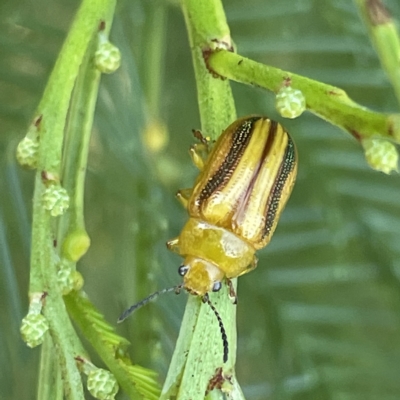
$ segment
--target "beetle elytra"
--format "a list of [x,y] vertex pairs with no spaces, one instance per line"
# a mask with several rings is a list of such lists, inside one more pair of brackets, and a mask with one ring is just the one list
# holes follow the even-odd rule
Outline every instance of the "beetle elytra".
[[222,335],[224,348],[224,363],[228,358],[228,346],[225,331],[220,316],[210,301],[208,295],[210,291],[219,291],[225,278],[227,282],[254,269],[257,264],[256,251],[266,246],[270,242],[280,216],[292,191],[297,171],[297,153],[293,140],[280,124],[267,118],[259,116],[242,117],[232,123],[221,135],[212,147],[212,151],[204,153],[205,139],[199,147],[194,146],[191,150],[192,159],[200,171],[193,188],[179,191],[177,197],[188,210],[189,218],[178,237],[167,242],[167,247],[184,258],[183,264],[179,268],[179,273],[183,278],[183,283],[174,287],[157,292],[126,310],[119,318],[120,323],[135,310],[162,293],[173,291],[179,293],[182,288],[194,295],[201,296],[204,302],[208,303],[217,317]]

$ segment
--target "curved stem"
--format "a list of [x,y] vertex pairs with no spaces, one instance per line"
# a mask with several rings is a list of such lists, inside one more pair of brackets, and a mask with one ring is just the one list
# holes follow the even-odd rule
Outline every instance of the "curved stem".
[[84,188],[90,140],[101,74],[93,63],[93,57],[98,41],[94,38],[81,66],[75,85],[71,101],[65,135],[63,154],[62,182],[70,197],[70,207],[60,220],[57,239],[62,246],[62,256],[72,261],[77,261],[87,249],[90,241],[85,229],[84,214]]
[[395,22],[388,11],[380,0],[354,0],[357,6],[360,14],[368,30],[370,38],[374,46],[382,66],[386,73],[394,89],[399,104],[400,106],[400,39]]
[[[35,180],[35,187],[33,205],[33,217],[30,282],[30,292],[48,292],[43,312],[48,321],[56,354],[53,353],[61,373],[64,386],[64,392],[67,399],[82,400],[84,395],[80,374],[74,358],[81,349],[80,343],[73,328],[65,308],[61,293],[58,287],[56,271],[57,256],[55,246],[55,233],[57,220],[50,215],[42,206],[42,195],[46,187],[48,179],[59,181],[61,172],[62,149],[63,145],[65,125],[73,88],[81,65],[89,45],[98,29],[100,21],[106,21],[106,25],[110,25],[115,7],[115,0],[84,0],[77,14],[54,67],[37,110],[37,116],[41,116],[38,129],[40,137],[38,168]],[[44,346],[43,351],[43,360],[49,362],[54,358],[48,356],[49,346]],[[42,387],[48,377],[41,374],[39,386]],[[40,371],[49,371],[45,364]]]
[[351,100],[342,89],[262,64],[234,53],[224,50],[212,52],[208,59],[208,65],[211,70],[222,77],[246,84],[258,86],[267,89],[276,93],[282,86],[288,84],[295,89],[301,90],[306,99],[306,105],[307,109],[333,124],[338,126],[352,134],[358,140],[368,137],[378,137],[395,141],[400,144],[400,114],[385,114],[371,111]]

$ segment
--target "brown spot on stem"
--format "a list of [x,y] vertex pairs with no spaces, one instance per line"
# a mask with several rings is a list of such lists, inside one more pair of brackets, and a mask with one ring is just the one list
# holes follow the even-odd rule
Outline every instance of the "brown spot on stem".
[[226,78],[217,73],[209,66],[209,61],[208,63],[209,58],[212,54],[221,50],[225,50],[230,52],[234,52],[234,48],[230,41],[230,37],[228,36],[227,35],[226,40],[222,39],[212,39],[211,41],[213,44],[202,49],[202,52],[205,63],[207,70],[211,73],[214,78],[218,78],[223,80],[227,79]]
[[58,175],[48,171],[43,170],[41,173],[41,177],[44,184],[47,184],[51,182],[59,182],[59,180]]
[[40,115],[34,119],[33,125],[37,128],[39,128],[42,120],[43,119],[43,115],[42,114]]
[[291,77],[288,76],[284,77],[284,78],[282,86],[286,87],[290,87],[292,83],[292,81]]
[[392,125],[389,125],[388,131],[388,135],[392,137],[394,136],[393,127]]
[[206,395],[210,392],[215,389],[222,389],[222,387],[225,381],[229,381],[231,384],[231,376],[225,375],[224,374],[221,366],[215,370],[215,371],[214,375],[210,378],[206,391]]
[[99,24],[98,30],[100,31],[100,32],[105,30],[106,24],[107,23],[103,20],[101,20]]
[[361,141],[362,139],[362,135],[358,131],[351,129],[347,129],[352,135],[356,140]]
[[391,16],[389,12],[386,8],[382,3],[381,0],[367,0],[366,5],[366,11],[370,20],[372,24],[372,25],[376,25],[385,24],[391,22]]
[[214,50],[226,50],[232,52],[234,52],[234,49],[230,41],[230,37],[228,35],[227,40],[213,39],[210,41],[216,44],[216,49]]
[[211,55],[214,53],[220,51],[217,49],[218,50],[213,50],[209,48],[207,48],[202,50],[203,58],[205,62],[205,65],[210,74],[215,78],[218,78],[222,80],[223,80],[227,79],[221,75],[217,73],[209,66],[209,62],[208,61]]

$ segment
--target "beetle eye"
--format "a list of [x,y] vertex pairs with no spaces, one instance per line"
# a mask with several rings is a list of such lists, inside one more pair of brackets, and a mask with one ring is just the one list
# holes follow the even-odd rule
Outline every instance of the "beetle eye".
[[221,289],[222,285],[220,281],[218,281],[214,283],[212,289],[213,292],[217,292]]
[[184,276],[187,272],[189,269],[190,268],[186,265],[181,265],[178,270],[179,275]]

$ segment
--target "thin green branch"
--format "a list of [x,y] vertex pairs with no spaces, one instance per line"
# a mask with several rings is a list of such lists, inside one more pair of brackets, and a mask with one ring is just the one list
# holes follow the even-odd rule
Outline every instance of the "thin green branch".
[[58,173],[61,162],[61,155],[65,123],[73,87],[81,64],[87,51],[90,42],[98,30],[101,21],[106,21],[106,30],[110,29],[113,14],[115,7],[115,0],[84,0],[76,16],[65,41],[45,89],[44,93],[37,110],[37,115],[43,115],[40,131],[40,149],[39,170]]
[[[227,364],[222,363],[222,340],[217,321],[210,307],[206,304],[202,304],[201,299],[193,296],[189,296],[181,329],[160,400],[165,400],[170,398],[199,400],[204,398],[210,380],[218,368],[223,368],[223,375],[227,377],[233,376],[236,357],[236,308],[229,299],[228,290],[224,287],[219,293],[209,295],[211,300],[220,314],[227,332],[229,347],[229,354]],[[236,114],[231,89],[228,82],[213,78],[207,69],[204,60],[203,50],[220,46],[231,48],[231,42],[229,29],[221,2],[217,0],[182,0],[181,2],[189,37],[196,79],[199,109],[203,134],[214,139],[236,118]],[[222,399],[222,394],[219,390],[217,395]]]
[[360,14],[368,30],[372,42],[379,58],[382,66],[386,73],[394,89],[399,105],[400,105],[400,38],[394,21],[389,12],[380,0],[354,0],[357,6]]
[[[81,346],[67,314],[61,293],[58,287],[56,272],[57,257],[55,247],[55,229],[56,221],[42,205],[42,196],[49,181],[56,182],[60,180],[62,152],[66,119],[72,92],[79,69],[89,45],[98,29],[100,21],[105,21],[110,26],[115,7],[115,0],[84,0],[77,14],[52,72],[37,110],[36,115],[42,117],[38,128],[40,137],[38,168],[35,180],[33,214],[30,289],[30,293],[39,292],[48,292],[43,312],[49,324],[52,338],[57,354],[57,359],[64,385],[64,394],[67,399],[82,400],[84,396],[80,375],[74,357],[81,352]],[[44,360],[51,362],[51,358],[44,354]],[[49,377],[41,376],[40,380],[44,380]],[[43,371],[49,370],[44,366]],[[46,383],[42,381],[41,386]]]
[[358,140],[369,137],[377,137],[394,141],[400,144],[400,114],[384,114],[371,111],[351,100],[343,90],[314,80],[256,62],[240,55],[225,50],[221,50],[212,53],[208,58],[207,62],[210,69],[219,76],[239,82],[264,88],[277,93],[282,86],[290,84],[292,88],[300,90],[305,97],[307,109],[333,124],[338,126],[352,134]]
[[203,51],[206,49],[216,48],[220,46],[232,47],[229,29],[221,2],[218,0],[206,0],[202,1],[190,0],[181,0],[184,15],[188,32],[196,80],[198,101],[201,123],[201,127],[204,135],[209,136],[215,140],[222,132],[236,117],[236,113],[232,93],[228,82],[218,81],[211,76],[205,65]]
[[[94,59],[93,55],[98,45],[98,39],[94,37],[88,48],[75,83],[73,94],[70,103],[63,150],[62,182],[70,197],[70,207],[59,220],[57,242],[62,244],[61,257],[71,261],[68,265],[74,269],[77,261],[87,249],[89,242],[84,223],[84,188],[90,137],[92,128],[100,80],[100,73],[94,64]],[[106,322],[101,314],[96,310],[83,293],[73,291],[63,298],[68,311],[82,332],[87,341],[91,344],[131,399],[142,399],[157,400],[160,392],[154,372],[132,364],[125,352],[128,342],[116,334],[111,326]],[[85,356],[83,351],[75,351],[74,355]]]
[[70,197],[70,204],[67,211],[60,220],[57,239],[62,246],[61,256],[73,261],[78,261],[88,248],[90,240],[86,232],[84,218],[84,188],[90,140],[101,74],[93,62],[93,55],[98,43],[96,37],[92,42],[83,62],[75,84],[72,98],[70,104],[63,151],[62,182]]
[[47,336],[44,341],[41,356],[39,372],[39,377],[46,377],[46,379],[39,379],[37,394],[37,398],[41,400],[63,400],[63,387],[60,370],[58,367],[58,361],[54,355],[55,351],[51,337]]

